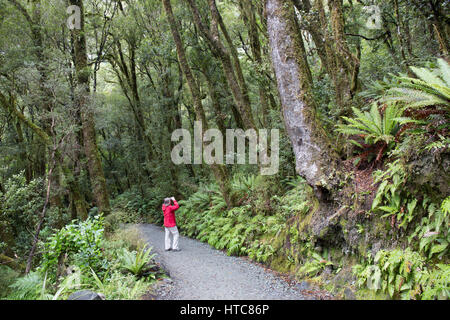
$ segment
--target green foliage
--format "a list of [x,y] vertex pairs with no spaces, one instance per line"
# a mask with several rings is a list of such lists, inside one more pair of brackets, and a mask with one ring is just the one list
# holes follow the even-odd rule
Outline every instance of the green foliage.
[[289,191],[281,198],[275,197],[279,202],[279,212],[287,217],[291,217],[297,215],[303,216],[308,213],[311,208],[311,204],[306,197],[305,193],[305,189],[310,188],[303,182],[299,184],[293,189]]
[[[373,103],[369,112],[362,112],[356,108],[352,108],[356,117],[354,118],[342,117],[349,123],[338,125],[338,132],[348,135],[358,135],[363,137],[366,144],[375,144],[380,141],[388,145],[394,142],[395,134],[398,129],[399,120],[398,119],[402,114],[402,110],[397,105],[393,104],[388,105],[385,110],[383,116],[380,113],[376,103]],[[357,146],[362,147],[357,141],[352,140]]]
[[117,196],[112,202],[112,206],[117,209],[122,209],[121,212],[125,210],[126,211],[133,212],[137,214],[144,214],[148,207],[145,200],[140,193],[134,190],[129,190]]
[[233,177],[233,179],[231,183],[232,195],[233,196],[239,200],[237,201],[242,202],[251,198],[257,190],[260,185],[264,184],[264,176],[259,176],[253,175],[243,176],[238,174]]
[[9,294],[11,290],[10,286],[19,275],[19,273],[12,269],[7,266],[1,265],[0,266],[0,300],[4,298]]
[[[311,209],[305,191],[307,187],[303,179],[296,178],[285,182],[286,187],[291,189],[281,196],[274,194],[267,195],[267,189],[271,188],[272,181],[259,176],[251,175],[247,177],[238,175],[233,178],[232,192],[240,200],[240,205],[227,211],[226,205],[216,185],[203,186],[186,201],[180,201],[181,206],[176,216],[181,233],[207,243],[217,249],[226,251],[227,255],[246,255],[257,262],[269,262],[277,253],[273,241],[282,230],[286,223],[287,219],[295,215],[303,215]],[[270,209],[261,210],[261,202]]]
[[54,271],[59,262],[59,259],[66,253],[74,263],[81,268],[92,268],[95,270],[99,270],[105,267],[106,262],[103,256],[102,248],[102,244],[104,240],[103,230],[103,223],[104,219],[101,215],[93,218],[89,218],[83,222],[69,224],[49,238],[44,245],[45,252],[42,259],[41,270],[46,271],[50,269]]
[[370,100],[376,100],[380,99],[380,97],[384,95],[386,91],[390,88],[392,80],[387,78],[385,75],[382,80],[380,79],[371,82],[367,89],[359,93],[358,96]]
[[[378,162],[384,154],[395,146],[395,138],[401,124],[414,121],[408,118],[402,118],[403,110],[398,105],[393,103],[386,106],[382,115],[378,109],[377,103],[373,103],[369,112],[363,112],[353,107],[355,118],[342,117],[348,124],[341,124],[337,125],[337,131],[345,135],[354,137],[348,141],[365,151],[361,156],[367,157],[368,152],[374,153]],[[364,143],[359,139],[355,137],[364,138]]]
[[425,196],[423,203],[423,208],[427,210],[427,214],[417,226],[415,230],[408,238],[409,242],[412,243],[413,239],[417,237],[419,240],[419,252],[430,259],[436,256],[441,259],[448,254],[450,239],[449,229],[450,221],[449,208],[450,196],[443,201],[440,208],[439,208]]
[[[129,248],[135,247],[135,240],[130,241],[129,237],[118,234],[113,234],[113,238],[109,240],[104,239],[96,242],[93,230],[97,231],[100,236],[102,218],[100,217],[86,223],[80,223],[78,227],[72,226],[68,228],[64,234],[71,238],[67,242],[56,241],[47,243],[46,248],[52,243],[54,248],[59,248],[55,243],[60,243],[60,252],[69,253],[69,267],[60,278],[57,287],[49,276],[53,267],[50,263],[49,256],[42,261],[47,261],[47,271],[42,267],[26,276],[17,278],[10,287],[11,294],[5,298],[18,300],[27,299],[36,300],[65,300],[71,293],[83,289],[92,290],[104,294],[107,299],[139,299],[149,288],[150,284],[156,277],[154,266],[149,263],[154,256],[150,249],[146,250],[144,246],[138,245],[141,249],[129,252]],[[87,248],[74,247],[71,241],[78,237],[73,233],[82,234],[91,233],[90,239],[94,243],[101,244],[101,250],[95,253],[100,254],[97,258],[102,260],[102,268],[97,272],[87,264],[82,264],[76,254]],[[79,238],[83,244],[86,240]],[[79,230],[75,233],[74,228]],[[56,233],[53,238],[57,237]]]
[[[98,146],[109,191],[116,197],[111,203],[115,210],[103,221],[106,232],[120,231],[120,240],[105,242],[100,226],[70,224],[47,241],[47,237],[66,221],[67,209],[49,208],[40,240],[39,254],[44,249],[43,266],[51,278],[60,259],[67,255],[66,262],[80,266],[80,282],[107,292],[107,297],[134,297],[143,287],[133,274],[123,275],[120,260],[123,246],[127,248],[129,264],[138,271],[144,259],[137,232],[118,230],[122,224],[141,222],[145,218],[154,223],[162,223],[161,201],[165,196],[180,195],[185,199],[177,217],[183,234],[202,240],[230,255],[246,255],[258,261],[269,262],[286,247],[275,241],[287,236],[301,253],[286,253],[286,259],[298,265],[298,256],[305,254],[305,270],[309,275],[321,271],[325,264],[312,255],[304,230],[317,203],[308,197],[309,187],[299,180],[285,181],[295,173],[295,161],[291,141],[286,133],[270,59],[270,45],[265,36],[259,35],[259,43],[253,44],[249,27],[255,18],[256,26],[263,24],[262,1],[255,1],[255,15],[244,19],[237,1],[218,1],[220,13],[237,50],[260,47],[261,57],[252,57],[256,51],[247,49],[239,58],[256,126],[280,129],[280,172],[273,179],[254,175],[255,166],[232,168],[231,195],[237,206],[229,210],[207,166],[174,166],[170,158],[171,132],[180,125],[190,130],[195,117],[190,96],[184,92],[186,84],[180,72],[167,20],[158,1],[136,0],[119,10],[116,1],[86,1],[85,34],[90,52],[98,52],[107,59],[95,69],[96,93],[89,102],[95,117]],[[63,158],[60,163],[80,170],[77,179],[83,199],[92,200],[88,171],[77,160],[79,140],[74,133],[78,127],[77,106],[73,104],[73,83],[67,81],[68,70],[59,65],[71,52],[49,44],[68,42],[68,33],[58,31],[66,9],[52,0],[43,2],[42,12],[58,19],[46,19],[37,31],[43,35],[44,61],[27,34],[27,22],[15,6],[7,3],[0,5],[0,93],[29,119],[50,128]],[[373,103],[367,113],[363,106],[354,109],[354,117],[343,118],[346,124],[339,126],[339,132],[350,137],[364,153],[376,154],[378,161],[389,150],[395,148],[392,154],[401,157],[405,150],[416,149],[439,157],[448,147],[449,65],[440,58],[435,68],[410,68],[419,79],[402,75],[377,83],[363,97],[389,103],[381,111]],[[22,257],[29,252],[32,234],[44,201],[43,181],[39,179],[27,183],[23,173],[13,175],[27,168],[30,177],[39,177],[50,165],[48,155],[28,126],[18,121],[5,107],[0,105],[0,189],[5,193],[0,195],[0,249]],[[438,43],[427,29],[427,18],[434,18],[424,4],[400,6],[397,19],[390,19],[387,15],[394,10],[392,1],[379,1],[385,32],[397,30],[400,34],[387,40],[378,31],[365,28],[367,15],[362,14],[362,3],[345,6],[346,43],[362,59],[352,79],[351,95],[371,81],[384,78],[391,72],[405,72],[405,66],[425,61],[439,53]],[[377,173],[377,181],[380,185],[372,209],[401,228],[398,232],[402,235],[416,228],[409,238],[411,246],[417,245],[420,254],[434,261],[445,261],[448,250],[448,205],[439,208],[435,199],[446,195],[427,195],[427,190],[409,188],[409,172],[398,162]],[[202,102],[211,127],[216,127],[221,119],[230,128],[240,127],[238,116],[231,112],[234,103],[220,64],[193,28],[183,28],[181,36],[188,46],[187,56],[202,95]],[[357,105],[359,101],[354,98],[343,106],[337,106],[335,94],[340,85],[346,91],[347,74],[327,67],[318,51],[308,42],[306,48],[313,84],[312,94],[318,105],[317,112],[329,133],[347,105]],[[187,7],[174,2],[174,13],[182,26],[192,25],[192,15]],[[58,291],[50,291],[59,299],[69,292],[72,285],[67,276]],[[66,176],[62,175],[56,191],[73,198],[68,190]],[[357,232],[369,238],[371,230],[358,220]],[[95,41],[99,26],[104,28],[106,38]],[[25,10],[32,12],[32,1],[22,1]],[[429,277],[442,284],[434,268]],[[311,17],[305,12],[299,12],[306,25]],[[108,44],[115,39],[121,39],[120,48]],[[99,213],[95,206],[88,211],[92,217]],[[212,91],[216,94],[220,109],[215,107]],[[350,34],[358,34],[373,40],[365,41]],[[401,115],[429,121],[415,122]],[[420,114],[411,115],[412,111],[427,111]],[[43,104],[52,107],[49,114]],[[45,91],[55,93],[45,98]],[[270,110],[261,117],[263,109]],[[340,188],[347,183],[341,179]],[[333,146],[339,152],[339,143]],[[438,110],[439,114],[426,114]]]
[[11,287],[12,293],[6,298],[12,300],[66,300],[69,295],[74,292],[83,289],[95,291],[103,294],[107,300],[136,300],[149,290],[149,283],[144,279],[139,280],[134,276],[130,274],[124,275],[118,270],[112,269],[110,274],[106,272],[101,279],[91,268],[90,273],[83,274],[78,267],[74,272],[64,278],[57,289],[48,285],[47,279],[39,272],[33,272],[26,276],[17,279]]
[[137,226],[131,225],[133,226],[128,226],[115,231],[108,239],[110,240],[105,243],[105,247],[112,246],[112,251],[116,247],[120,248],[124,247],[131,251],[139,250],[145,246],[145,242],[142,237]]
[[[423,199],[419,201],[418,195],[414,195],[405,187],[408,181],[409,174],[399,159],[389,164],[388,162],[386,171],[377,171],[374,173],[375,179],[375,183],[380,183],[375,197],[372,203],[372,210],[375,212],[386,212],[381,218],[394,217],[400,228],[406,229],[411,223],[421,212],[426,214],[417,225],[414,231],[409,235],[408,239],[411,244],[416,236],[419,240],[419,251],[423,254],[428,255],[430,259],[434,254],[438,254],[440,258],[446,253],[450,240],[447,226],[449,225],[448,202],[448,197],[442,202],[441,209],[426,195],[420,195]],[[394,222],[390,224],[394,227]]]
[[272,244],[261,241],[255,241],[247,251],[249,258],[259,262],[267,262],[269,258],[275,255],[276,254],[275,249]]
[[396,249],[391,251],[381,250],[376,254],[373,264],[369,257],[368,263],[354,266],[353,271],[358,278],[358,285],[361,287],[365,285],[370,289],[387,293],[391,298],[412,299],[426,299],[449,298],[450,273],[448,265],[436,265],[438,267],[429,271],[426,265],[426,259],[417,252],[413,251],[409,248],[404,249]]
[[38,217],[38,213],[42,211],[44,201],[42,196],[43,184],[41,179],[36,179],[27,184],[25,178],[24,171],[9,178],[4,185],[5,193],[0,193],[0,240],[4,240],[11,249],[19,254],[25,254],[29,249],[31,243],[32,236],[28,230],[34,230]]
[[[387,169],[383,171],[379,170],[374,173],[376,183],[380,183],[375,197],[372,204],[372,211],[377,212],[385,212],[382,218],[392,217],[391,226],[406,229],[416,221],[414,229],[410,231],[408,238],[409,247],[405,250],[396,249],[391,251],[379,250],[373,263],[370,258],[365,263],[354,267],[354,272],[358,277],[359,286],[367,285],[369,289],[380,290],[391,297],[406,299],[438,299],[448,297],[450,280],[448,270],[448,264],[436,263],[437,259],[447,261],[450,238],[448,230],[449,222],[449,196],[439,205],[425,193],[420,193],[408,187],[410,176],[406,167],[399,158],[393,162],[387,164]],[[416,248],[414,252],[412,248]]]
[[450,144],[450,137],[445,137],[439,134],[438,135],[439,140],[430,143],[428,144],[423,148],[425,152],[426,151],[436,153],[437,151],[442,150],[442,151],[449,148]]
[[333,263],[322,257],[322,256],[315,252],[311,251],[310,253],[309,251],[309,259],[300,267],[299,272],[301,275],[310,276],[312,277],[317,275],[318,273],[322,271],[328,266],[334,265],[333,264]]
[[144,279],[137,280],[135,276],[130,274],[124,274],[117,270],[113,270],[111,275],[107,275],[100,279],[100,278],[96,273],[92,271],[92,276],[85,280],[85,287],[94,291],[100,292],[105,295],[106,300],[136,300],[142,297],[149,289],[149,283]]
[[23,277],[18,278],[11,286],[12,292],[8,297],[8,299],[17,300],[47,300],[50,296],[46,293],[45,288],[46,278],[43,278],[41,273],[37,272],[30,272],[29,274]]
[[389,88],[386,92],[386,96],[381,100],[385,102],[402,102],[410,108],[416,108],[428,106],[441,105],[445,107],[449,110],[450,106],[450,66],[444,59],[438,59],[438,67],[434,70],[430,70],[426,68],[410,67],[410,68],[416,75],[418,79],[403,76],[393,77],[396,81],[391,83]]
[[141,215],[139,212],[132,209],[118,209],[114,209],[112,213],[105,217],[104,222],[106,232],[111,233],[117,230],[122,226],[128,224],[136,224],[144,222]]
[[155,266],[149,264],[156,254],[151,254],[151,248],[147,249],[145,246],[138,251],[129,251],[125,248],[123,248],[119,258],[120,258],[122,267],[127,270],[134,275],[138,277],[142,277],[146,271],[150,268]]
[[417,274],[422,267],[423,269],[424,260],[418,253],[414,252],[408,248],[405,250],[398,250],[388,251],[380,250],[375,257],[375,262],[379,265],[381,272],[381,290],[388,293],[392,298],[396,294],[401,294],[403,298],[407,298],[414,297],[418,289],[416,285]]
[[435,268],[431,271],[424,271],[421,275],[421,282],[425,284],[422,285],[423,291],[422,296],[422,300],[432,300],[437,299],[444,300],[448,300],[450,296],[450,264],[437,264]]
[[404,187],[407,181],[408,175],[400,160],[395,161],[387,164],[387,170],[383,171],[377,171],[374,173],[375,179],[374,183],[380,183],[375,198],[372,203],[372,210],[387,212],[382,217],[386,217],[395,216],[400,223],[399,227],[406,229],[407,225],[412,221],[418,200],[407,192]]
[[[393,80],[375,81],[371,88],[362,94],[366,98],[375,99],[370,111],[363,113],[353,107],[356,118],[344,118],[348,123],[338,125],[338,132],[348,135],[358,136],[365,139],[365,145],[355,139],[350,142],[367,151],[373,151],[367,148],[379,142],[377,159],[381,159],[381,153],[393,148],[397,144],[398,148],[392,152],[401,156],[406,148],[416,153],[432,150],[441,152],[448,148],[448,112],[450,104],[449,74],[450,66],[442,59],[438,59],[438,69],[410,67],[412,71],[417,75],[418,79],[408,77],[403,75],[399,76],[393,76]],[[383,118],[380,115],[376,106],[379,102],[386,103]],[[425,136],[421,145],[415,143]],[[405,138],[403,143],[400,138],[401,133]],[[418,135],[414,139],[410,139],[410,135]],[[401,117],[404,113],[408,117]]]

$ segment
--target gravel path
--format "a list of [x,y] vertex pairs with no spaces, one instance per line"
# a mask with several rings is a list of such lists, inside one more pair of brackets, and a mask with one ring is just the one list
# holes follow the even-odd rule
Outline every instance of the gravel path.
[[164,229],[154,225],[145,224],[139,226],[142,236],[153,248],[153,252],[157,253],[156,260],[169,272],[171,279],[164,280],[161,288],[157,289],[158,299],[167,300],[257,300],[302,300],[307,299],[297,288],[289,286],[286,281],[268,272],[258,265],[237,257],[231,257],[220,251],[214,249],[207,244],[180,235],[180,252],[164,251]]

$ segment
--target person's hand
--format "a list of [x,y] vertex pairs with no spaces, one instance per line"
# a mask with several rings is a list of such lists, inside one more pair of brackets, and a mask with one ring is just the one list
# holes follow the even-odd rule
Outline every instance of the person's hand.
[[171,200],[175,201],[175,197],[171,197]]

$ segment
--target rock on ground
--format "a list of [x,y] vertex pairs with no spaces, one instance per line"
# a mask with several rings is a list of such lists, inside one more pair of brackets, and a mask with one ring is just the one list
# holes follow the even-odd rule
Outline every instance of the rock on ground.
[[82,290],[84,291],[78,291],[72,294],[68,297],[68,300],[105,300],[105,299],[104,295],[90,291],[86,290]]

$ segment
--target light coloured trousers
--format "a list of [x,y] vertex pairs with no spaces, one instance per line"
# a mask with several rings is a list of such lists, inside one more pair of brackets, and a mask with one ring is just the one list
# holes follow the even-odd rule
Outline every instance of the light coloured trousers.
[[[179,237],[179,233],[177,227],[175,226],[176,227],[169,228],[165,227],[165,248],[166,250],[171,249],[179,249],[178,247]],[[172,247],[171,244],[171,235],[173,239]]]

